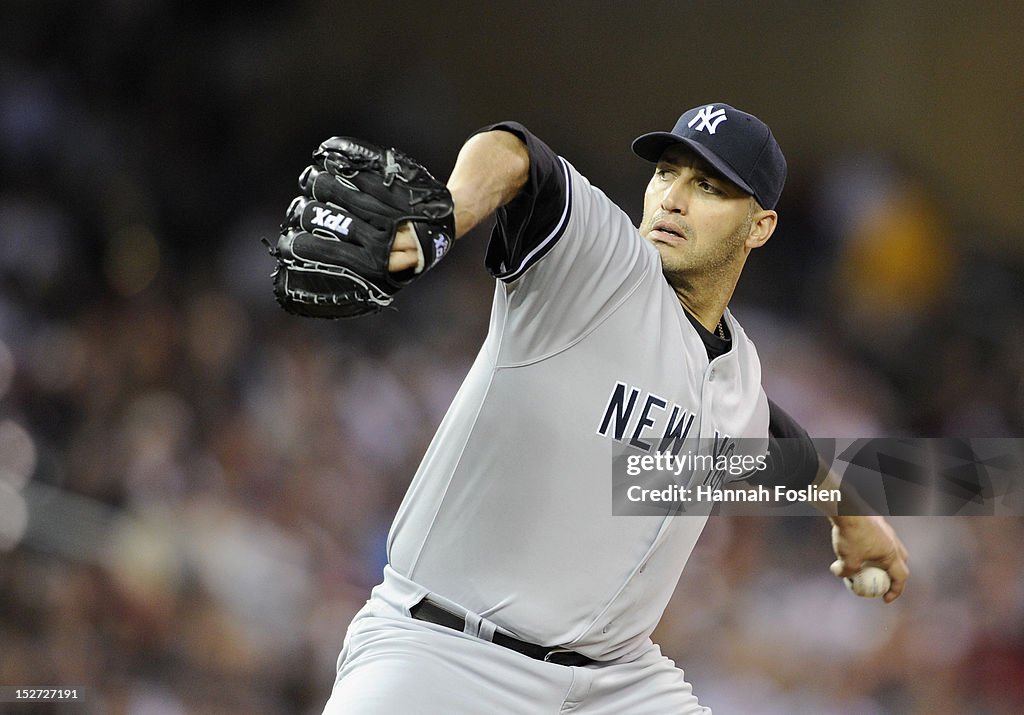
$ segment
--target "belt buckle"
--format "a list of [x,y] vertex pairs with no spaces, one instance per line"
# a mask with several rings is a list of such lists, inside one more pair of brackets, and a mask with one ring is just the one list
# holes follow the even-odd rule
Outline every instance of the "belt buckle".
[[545,662],[552,662],[550,657],[563,653],[571,653],[575,652],[569,649],[561,648],[555,648],[550,650],[544,655],[543,660]]

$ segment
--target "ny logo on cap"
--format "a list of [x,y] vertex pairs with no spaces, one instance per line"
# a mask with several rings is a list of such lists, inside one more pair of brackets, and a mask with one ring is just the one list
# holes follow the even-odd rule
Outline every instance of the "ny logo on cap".
[[[710,134],[714,135],[718,125],[722,122],[727,120],[724,107],[714,111],[714,105],[707,105],[698,111],[698,113],[689,121],[687,126],[698,131],[706,130]],[[694,127],[695,123],[698,126]]]

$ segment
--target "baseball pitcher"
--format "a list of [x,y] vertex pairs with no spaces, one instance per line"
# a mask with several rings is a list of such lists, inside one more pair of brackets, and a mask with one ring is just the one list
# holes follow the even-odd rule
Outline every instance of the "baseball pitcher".
[[[464,144],[446,186],[404,153],[348,138],[331,138],[317,150],[275,245],[274,294],[285,309],[301,315],[332,318],[371,314],[393,303],[395,295],[444,258],[455,240],[494,215],[485,264],[496,280],[488,336],[416,472],[391,529],[383,580],[350,625],[325,714],[577,713],[587,715],[705,713],[680,670],[650,639],[706,521],[700,516],[613,516],[609,485],[615,450],[653,451],[666,438],[694,444],[727,439],[740,457],[770,459],[780,481],[810,483],[818,472],[818,458],[805,432],[764,395],[757,351],[728,305],[749,253],[767,244],[778,223],[777,205],[786,175],[786,161],[769,127],[752,115],[716,102],[685,111],[671,131],[642,134],[631,147],[654,167],[639,228],[605,194],[521,124],[508,121],[481,129]],[[832,517],[837,575],[852,576],[866,560],[882,566],[892,579],[885,601],[899,597],[907,577],[906,552],[886,522],[876,517]],[[685,476],[693,484],[709,477],[698,470]],[[774,450],[777,438],[798,446]]]

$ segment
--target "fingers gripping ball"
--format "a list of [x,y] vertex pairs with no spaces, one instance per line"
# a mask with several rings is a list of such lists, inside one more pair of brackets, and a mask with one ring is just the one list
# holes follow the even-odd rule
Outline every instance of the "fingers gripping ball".
[[[299,315],[328,318],[359,317],[391,305],[397,292],[446,256],[454,239],[454,208],[450,192],[419,163],[395,149],[384,149],[358,139],[335,137],[323,142],[313,156],[314,162],[301,173],[299,184],[302,194],[290,203],[277,243],[268,247],[278,263],[273,274],[274,295],[285,310]],[[410,221],[422,258],[417,268],[392,274],[388,269],[388,259],[400,224]]]
[[851,577],[845,577],[844,581],[848,589],[856,595],[867,598],[877,598],[882,596],[890,590],[890,578],[884,569],[874,566],[866,566]]

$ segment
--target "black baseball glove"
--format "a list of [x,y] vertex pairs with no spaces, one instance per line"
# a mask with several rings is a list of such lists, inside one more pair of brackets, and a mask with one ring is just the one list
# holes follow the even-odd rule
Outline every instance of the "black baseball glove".
[[[273,274],[274,295],[285,310],[298,315],[326,318],[348,318],[374,313],[392,304],[395,293],[438,262],[446,254],[455,238],[453,201],[448,190],[419,163],[395,149],[384,149],[359,139],[336,137],[324,141],[313,155],[315,162],[301,173],[299,183],[302,194],[291,202],[275,246],[265,241],[278,264]],[[387,264],[398,227],[402,221],[411,221],[422,257],[416,268],[390,274]]]

